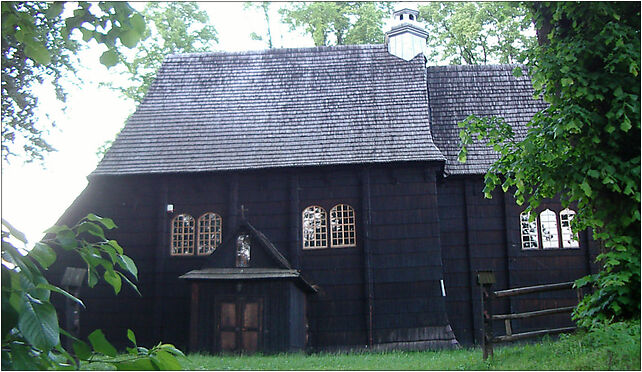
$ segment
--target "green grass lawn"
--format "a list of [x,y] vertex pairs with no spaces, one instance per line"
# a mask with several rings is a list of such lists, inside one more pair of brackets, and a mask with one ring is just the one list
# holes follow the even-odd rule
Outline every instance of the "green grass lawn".
[[[570,335],[562,335],[554,339],[546,337],[536,342],[507,345],[496,347],[494,358],[484,362],[480,348],[463,349],[444,351],[361,353],[321,353],[308,355],[303,353],[271,355],[260,355],[242,356],[238,355],[218,356],[191,354],[181,359],[184,369],[195,370],[640,370],[640,320],[617,324],[590,332],[580,332]],[[92,364],[90,367],[105,367]]]

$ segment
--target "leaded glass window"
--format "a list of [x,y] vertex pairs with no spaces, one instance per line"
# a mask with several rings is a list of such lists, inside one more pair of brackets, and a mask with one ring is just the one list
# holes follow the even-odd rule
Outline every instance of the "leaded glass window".
[[546,249],[555,248],[559,248],[559,243],[557,222],[557,218],[556,213],[548,209],[546,209],[540,213],[540,222],[542,242],[542,248]]
[[562,244],[563,248],[579,248],[579,243],[577,235],[572,232],[571,226],[571,222],[575,215],[574,211],[567,208],[560,212],[560,221]]
[[302,219],[303,243],[303,249],[327,248],[327,215],[325,210],[319,206],[310,206],[303,210]]
[[530,212],[524,212],[520,214],[521,235],[522,249],[526,250],[529,249],[539,249],[539,239],[537,225],[537,220],[530,221]]
[[221,242],[222,238],[222,219],[217,213],[208,212],[199,217],[197,224],[198,228],[197,251],[198,255],[206,255],[212,253]]
[[194,232],[195,222],[193,217],[188,214],[179,214],[172,220],[171,243],[171,255],[194,255]]
[[356,246],[355,219],[355,214],[354,210],[351,206],[344,204],[340,204],[333,207],[330,211],[331,247],[335,248],[340,247],[352,247]]

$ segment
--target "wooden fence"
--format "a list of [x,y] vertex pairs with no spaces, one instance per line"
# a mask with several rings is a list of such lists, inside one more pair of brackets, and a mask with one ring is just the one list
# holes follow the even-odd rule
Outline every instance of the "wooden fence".
[[[490,288],[495,281],[494,276],[492,272],[478,272],[477,282],[480,286],[482,317],[482,331],[483,335],[482,339],[483,357],[484,360],[493,355],[493,344],[512,341],[539,336],[547,334],[553,334],[574,331],[576,327],[568,327],[538,330],[520,333],[513,333],[511,325],[511,320],[516,319],[523,319],[562,313],[571,313],[576,306],[562,307],[531,311],[519,313],[501,314],[493,314],[492,305],[494,299],[521,295],[531,293],[573,289],[573,282],[567,282],[532,286],[495,291],[491,291]],[[505,335],[493,337],[493,321],[502,321],[503,319],[505,326]],[[580,300],[582,296],[581,288],[577,288],[577,299]]]

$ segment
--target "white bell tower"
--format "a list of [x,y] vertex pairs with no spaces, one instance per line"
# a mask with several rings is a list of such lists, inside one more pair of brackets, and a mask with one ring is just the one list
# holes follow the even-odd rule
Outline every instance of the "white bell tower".
[[386,41],[388,52],[407,61],[413,59],[416,55],[421,53],[426,54],[426,41],[428,34],[424,29],[417,21],[419,12],[415,10],[404,8],[393,13],[394,21],[393,25],[390,31],[386,32]]

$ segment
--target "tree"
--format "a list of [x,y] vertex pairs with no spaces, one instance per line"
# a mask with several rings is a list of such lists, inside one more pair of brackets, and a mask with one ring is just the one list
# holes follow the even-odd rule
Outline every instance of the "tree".
[[291,30],[301,28],[312,37],[316,46],[330,45],[382,43],[384,38],[383,25],[383,20],[391,11],[391,3],[353,2],[314,2],[312,3],[297,3],[279,10],[283,22],[290,25]]
[[260,35],[253,31],[250,36],[254,40],[262,41],[266,38],[269,49],[273,48],[272,34],[271,30],[270,21],[269,9],[271,4],[270,2],[244,2],[244,9],[247,10],[251,8],[255,8],[260,10],[263,12],[266,23],[266,31],[265,35]]
[[518,3],[500,2],[434,2],[419,7],[419,20],[423,21],[428,32],[428,45],[431,52],[427,58],[433,62],[438,63],[444,61],[453,64],[475,64],[523,62],[523,53],[534,45],[535,37],[528,35],[527,31],[531,26],[527,8]]
[[594,292],[585,296],[573,314],[581,325],[589,326],[597,322],[640,317],[640,65],[640,4],[619,2],[571,3],[530,3],[530,10],[537,27],[540,45],[530,51],[528,68],[536,93],[548,103],[549,107],[532,117],[526,137],[517,142],[509,125],[499,118],[468,118],[461,133],[464,146],[459,158],[465,159],[466,147],[477,135],[486,139],[500,154],[500,159],[492,165],[485,177],[487,195],[500,184],[505,191],[512,189],[519,204],[528,202],[527,212],[536,208],[542,199],[559,196],[564,207],[576,202],[578,212],[571,227],[576,231],[591,227],[594,237],[603,245],[597,261],[601,263],[601,272],[576,281],[577,286],[592,285]]
[[120,52],[118,57],[125,70],[120,72],[125,75],[129,83],[125,86],[116,86],[112,83],[106,84],[120,91],[126,97],[140,103],[148,90],[163,60],[167,55],[175,53],[186,53],[210,51],[214,43],[218,41],[215,27],[209,24],[209,17],[206,12],[200,9],[196,2],[148,2],[141,13],[145,18],[148,27],[143,36],[144,40],[135,47],[132,54],[125,51]]
[[[3,219],[2,224],[2,368],[19,370],[48,369],[66,369],[79,367],[77,360],[88,362],[106,362],[120,369],[181,369],[175,356],[184,354],[170,344],[159,344],[150,349],[137,346],[134,331],[128,330],[127,335],[134,347],[128,348],[126,356],[118,356],[116,350],[106,339],[101,330],[96,330],[89,335],[89,345],[60,328],[56,311],[50,301],[51,292],[60,294],[83,306],[82,301],[59,287],[50,284],[42,273],[57,260],[56,250],[72,251],[78,254],[88,267],[88,285],[93,288],[102,278],[119,294],[123,281],[139,292],[128,276],[137,277],[138,270],[132,259],[125,255],[122,248],[116,241],[107,239],[103,230],[117,227],[112,220],[89,214],[73,227],[55,226],[46,231],[51,236],[35,244],[26,254],[17,247],[15,242],[27,243],[24,235]],[[61,345],[61,334],[73,339],[73,356]]]
[[[34,91],[35,85],[50,82],[55,90],[58,100],[65,103],[66,95],[62,82],[63,77],[74,75],[74,58],[80,49],[81,44],[74,35],[81,36],[85,43],[93,39],[108,48],[100,57],[101,63],[109,67],[117,63],[117,51],[123,46],[131,48],[139,41],[145,29],[145,23],[142,16],[133,10],[127,3],[117,2],[102,2],[96,3],[82,2],[74,3],[72,12],[63,12],[68,4],[61,2],[3,2],[1,6],[2,26],[2,152],[3,162],[23,154],[26,161],[43,160],[43,154],[54,150],[45,137],[46,126],[38,125],[35,110],[38,105],[38,99]],[[23,150],[18,150],[15,146],[21,146]]]

